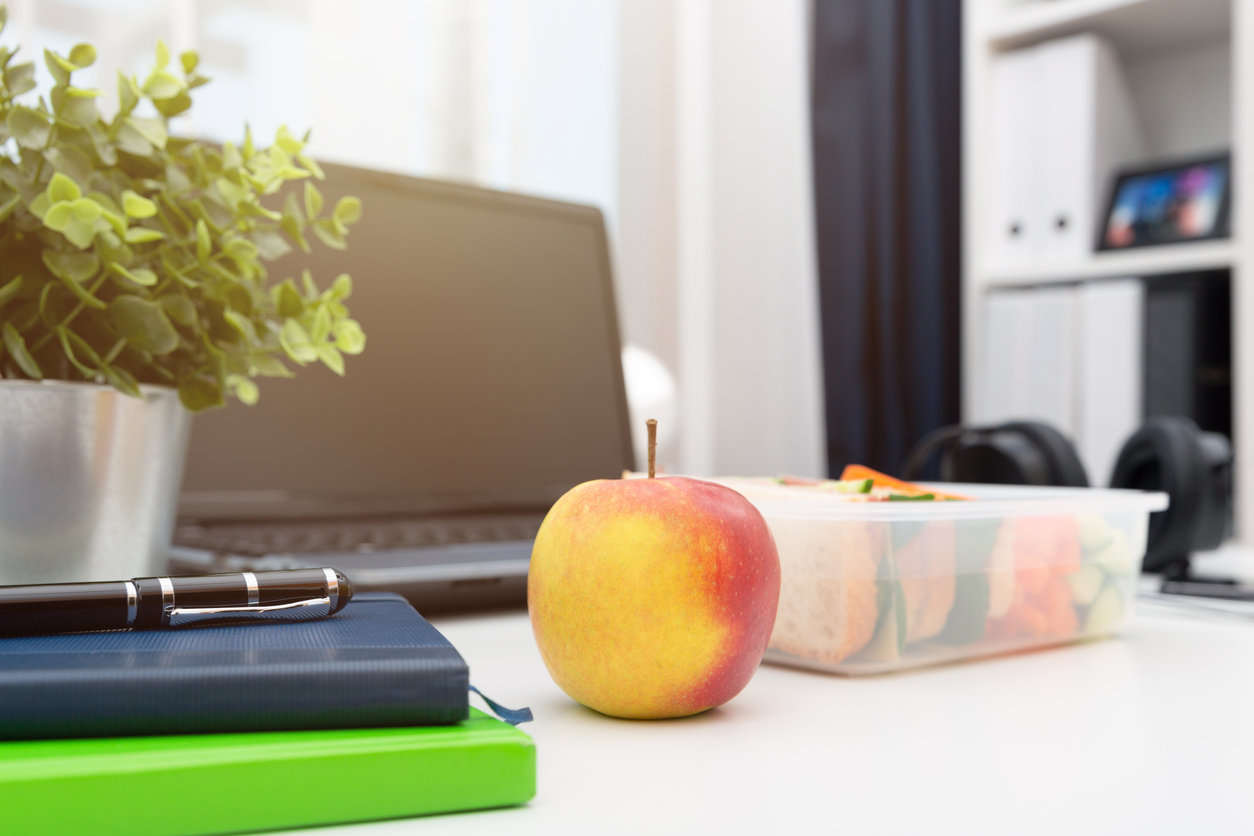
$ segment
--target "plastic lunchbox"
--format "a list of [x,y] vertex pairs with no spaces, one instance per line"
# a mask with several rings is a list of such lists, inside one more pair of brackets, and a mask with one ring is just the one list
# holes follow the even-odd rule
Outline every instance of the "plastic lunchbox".
[[760,510],[773,532],[781,562],[781,596],[765,661],[848,675],[874,674],[1065,643],[1115,633],[1129,618],[1146,543],[1150,513],[1167,508],[1166,494],[1114,490],[947,484],[939,488],[971,497],[971,501],[851,502],[825,492],[745,480],[718,480],[744,494]]

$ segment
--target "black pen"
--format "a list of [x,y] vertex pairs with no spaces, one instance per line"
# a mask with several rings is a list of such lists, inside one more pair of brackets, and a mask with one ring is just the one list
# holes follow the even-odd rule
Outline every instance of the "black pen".
[[136,578],[130,581],[0,586],[0,637],[109,630],[170,628],[209,623],[304,621],[329,616],[340,611],[352,597],[352,585],[341,572],[328,568],[234,573],[188,576]]

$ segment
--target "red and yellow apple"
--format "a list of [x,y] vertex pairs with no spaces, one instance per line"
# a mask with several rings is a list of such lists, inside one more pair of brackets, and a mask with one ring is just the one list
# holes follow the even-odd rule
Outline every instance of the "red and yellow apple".
[[539,530],[531,558],[527,598],[534,634],[545,664],[556,683],[573,699],[601,713],[622,718],[652,719],[693,715],[729,701],[745,687],[762,659],[775,620],[780,587],[780,564],[772,535],[760,513],[748,500],[729,488],[695,479],[671,477],[592,481],[575,487],[555,503]]

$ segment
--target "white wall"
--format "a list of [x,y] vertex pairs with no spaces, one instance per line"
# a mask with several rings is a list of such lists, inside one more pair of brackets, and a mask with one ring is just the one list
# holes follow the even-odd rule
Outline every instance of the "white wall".
[[[680,439],[667,464],[690,473],[823,474],[825,457],[808,123],[807,5],[803,0],[642,0],[620,5],[621,59],[625,70],[620,110],[620,240],[625,326],[628,337],[652,349],[678,372]],[[648,60],[650,68],[640,79],[629,74]]]
[[218,140],[239,140],[248,121],[258,141],[267,141],[283,123],[299,134],[313,127],[313,151],[323,159],[425,176],[445,177],[597,205],[612,219],[617,201],[616,0],[267,0],[25,0],[10,7],[12,26],[4,41],[21,43],[47,89],[41,51],[47,46],[65,52],[77,41],[91,41],[100,48],[99,64],[83,73],[83,83],[104,89],[103,109],[115,107],[115,67],[143,75],[150,69],[155,41],[163,37],[174,50],[197,48],[212,83],[195,91],[191,118],[180,120],[179,130]]

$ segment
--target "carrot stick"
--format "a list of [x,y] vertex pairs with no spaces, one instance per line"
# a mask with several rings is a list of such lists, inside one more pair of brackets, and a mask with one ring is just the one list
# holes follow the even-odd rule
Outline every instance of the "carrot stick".
[[887,487],[918,494],[934,494],[937,499],[954,500],[967,500],[971,498],[956,494],[940,492],[894,478],[865,466],[856,464],[848,464],[844,469],[840,477],[841,481],[854,480],[872,479],[874,487]]

